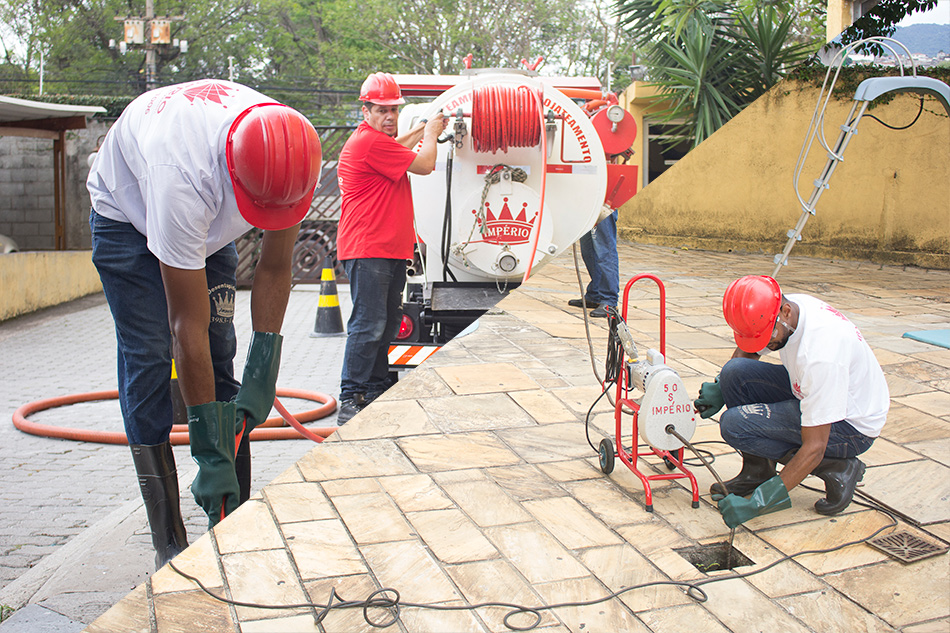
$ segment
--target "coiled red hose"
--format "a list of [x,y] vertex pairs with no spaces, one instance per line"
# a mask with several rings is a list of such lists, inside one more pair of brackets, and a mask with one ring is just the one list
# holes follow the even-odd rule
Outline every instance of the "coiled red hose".
[[[128,441],[124,432],[117,432],[70,428],[29,421],[26,416],[44,410],[79,403],[114,399],[118,399],[118,390],[68,395],[43,399],[22,405],[13,413],[13,423],[16,428],[26,433],[44,437],[108,444],[127,445]],[[336,410],[337,402],[333,397],[321,393],[292,389],[277,389],[278,396],[308,400],[321,403],[319,407],[294,416],[275,400],[275,404],[282,417],[270,418],[252,431],[250,440],[275,440],[307,438],[318,442],[336,431],[337,427],[305,429],[299,423],[314,421],[330,415]],[[188,425],[173,425],[169,441],[174,445],[189,444]],[[285,419],[291,426],[283,426]]]
[[541,138],[541,123],[539,101],[529,86],[484,85],[476,88],[473,94],[472,109],[472,138],[474,151],[495,153],[500,150],[504,152],[510,147],[532,147],[538,144]]

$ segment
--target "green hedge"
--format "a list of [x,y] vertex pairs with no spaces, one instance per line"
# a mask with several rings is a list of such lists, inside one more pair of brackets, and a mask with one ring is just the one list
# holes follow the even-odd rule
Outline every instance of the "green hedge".
[[[834,94],[836,99],[847,100],[852,99],[859,84],[866,79],[874,77],[899,76],[901,73],[899,68],[874,65],[856,65],[842,68],[836,82]],[[829,68],[818,62],[812,62],[801,65],[787,75],[786,79],[801,81],[821,88]],[[917,75],[934,78],[944,82],[950,84],[950,67],[935,67],[917,68]],[[885,102],[894,95],[890,92],[890,96],[886,95],[882,96],[881,103]],[[905,69],[905,75],[909,74],[909,70]]]

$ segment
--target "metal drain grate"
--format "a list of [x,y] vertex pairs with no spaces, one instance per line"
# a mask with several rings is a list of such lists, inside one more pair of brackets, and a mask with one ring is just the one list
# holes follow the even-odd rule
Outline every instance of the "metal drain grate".
[[868,544],[904,563],[914,562],[946,552],[948,548],[939,546],[916,536],[906,531],[903,531],[877,537],[868,541]]

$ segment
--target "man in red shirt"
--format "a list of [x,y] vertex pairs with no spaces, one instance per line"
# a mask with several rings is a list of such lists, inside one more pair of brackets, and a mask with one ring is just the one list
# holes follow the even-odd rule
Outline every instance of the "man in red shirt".
[[[402,136],[397,136],[398,106],[405,103],[395,79],[388,72],[369,75],[361,88],[360,98],[364,120],[342,148],[338,166],[342,205],[342,213],[338,230],[337,256],[342,263],[349,281],[353,309],[347,325],[348,334],[343,363],[338,424],[344,424],[389,386],[388,345],[397,332],[401,318],[401,298],[406,278],[406,261],[412,259],[415,239],[411,191],[408,173],[427,175],[435,169],[438,137],[444,127],[442,113],[422,121]],[[411,150],[422,140],[419,152]]]

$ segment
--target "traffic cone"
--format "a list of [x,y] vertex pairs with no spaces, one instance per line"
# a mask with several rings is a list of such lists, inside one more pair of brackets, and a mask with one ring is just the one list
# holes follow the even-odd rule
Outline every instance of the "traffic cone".
[[316,337],[342,336],[344,331],[333,268],[324,267],[321,276],[321,291],[319,299],[314,331],[309,336]]

